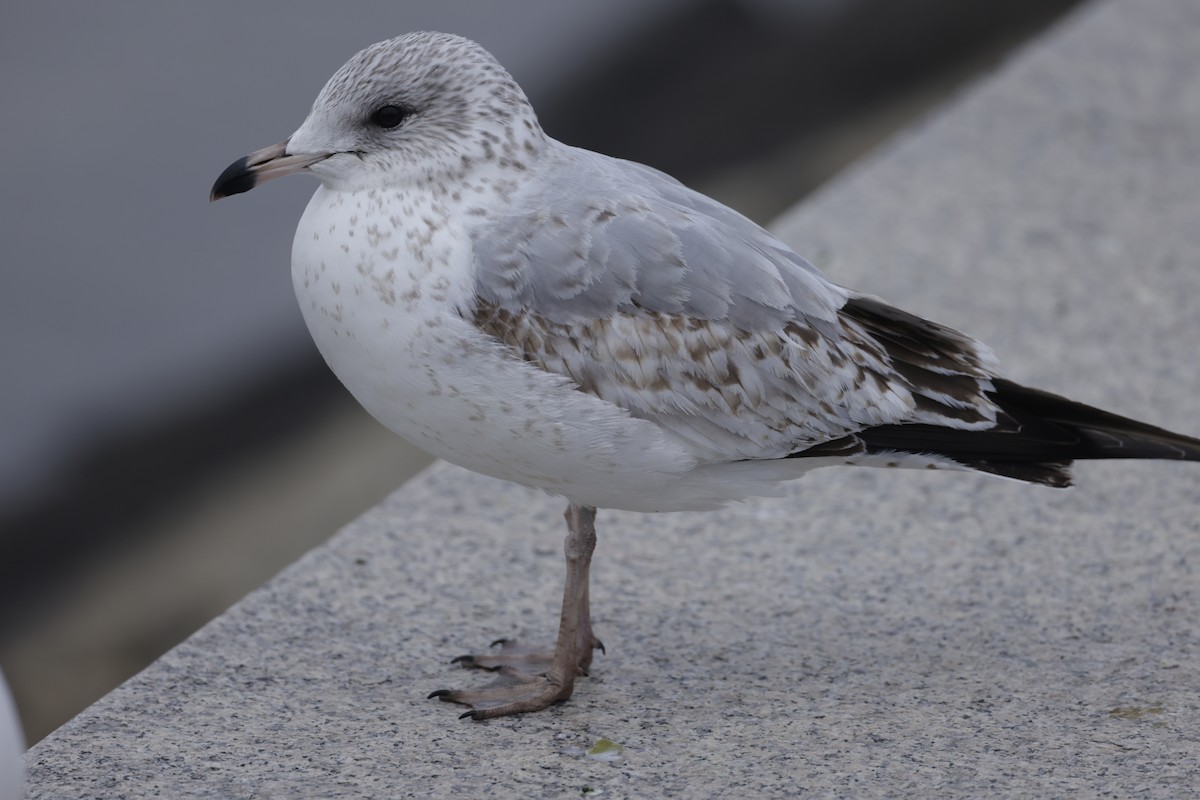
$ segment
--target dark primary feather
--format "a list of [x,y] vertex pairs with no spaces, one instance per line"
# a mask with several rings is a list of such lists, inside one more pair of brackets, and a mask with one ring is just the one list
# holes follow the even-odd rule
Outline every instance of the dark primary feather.
[[1002,411],[994,428],[982,431],[967,431],[928,425],[884,425],[860,431],[857,435],[871,453],[892,451],[936,454],[981,471],[1058,487],[1070,486],[1069,463],[1079,459],[1158,459],[1200,461],[1200,440],[1106,412],[1050,393],[997,379],[988,395]]
[[[1106,412],[1053,394],[989,376],[979,358],[975,342],[959,333],[867,297],[852,297],[841,310],[842,317],[853,321],[881,345],[894,372],[908,382],[916,402],[936,405],[939,414],[962,426],[919,423],[877,425],[791,455],[798,458],[909,453],[942,456],[963,466],[998,475],[1058,487],[1070,486],[1070,462],[1080,459],[1158,459],[1200,461],[1200,440]],[[981,394],[995,408],[995,424],[980,430],[979,398]]]

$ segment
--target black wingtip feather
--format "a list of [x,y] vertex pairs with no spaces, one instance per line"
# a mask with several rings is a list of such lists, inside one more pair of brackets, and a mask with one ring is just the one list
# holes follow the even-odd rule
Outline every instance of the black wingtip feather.
[[869,452],[907,452],[940,455],[964,466],[999,475],[1056,487],[1071,485],[1069,466],[1073,460],[1130,458],[1200,461],[1200,439],[1186,436],[998,378],[988,395],[1001,411],[996,427],[978,432],[925,424],[876,426],[856,433]]
[[1054,394],[998,379],[994,381],[995,389],[991,394],[1002,410],[1015,418],[1017,422],[1032,421],[1059,427],[1080,437],[1079,444],[1064,455],[1074,459],[1116,459],[1120,458],[1200,461],[1200,439],[1184,435],[1082,404]]

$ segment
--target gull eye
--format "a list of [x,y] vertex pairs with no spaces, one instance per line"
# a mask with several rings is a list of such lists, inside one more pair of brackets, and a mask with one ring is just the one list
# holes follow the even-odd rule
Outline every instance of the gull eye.
[[378,109],[371,114],[370,119],[371,123],[381,128],[390,129],[397,127],[408,115],[408,111],[404,108],[394,105],[387,105]]

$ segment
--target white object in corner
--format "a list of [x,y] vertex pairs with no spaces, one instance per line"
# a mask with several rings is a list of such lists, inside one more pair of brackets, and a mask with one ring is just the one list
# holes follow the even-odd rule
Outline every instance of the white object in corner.
[[0,800],[20,800],[24,794],[24,743],[22,730],[15,706],[2,672],[0,672]]

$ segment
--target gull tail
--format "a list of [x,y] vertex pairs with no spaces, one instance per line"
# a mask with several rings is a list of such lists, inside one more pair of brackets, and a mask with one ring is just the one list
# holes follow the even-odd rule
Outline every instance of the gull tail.
[[871,455],[895,452],[937,455],[976,470],[1055,487],[1071,486],[1070,463],[1079,459],[1155,459],[1200,461],[1200,439],[1178,434],[1009,381],[996,379],[988,395],[1000,410],[995,428],[975,432],[928,424],[884,425],[859,431],[855,435]]

